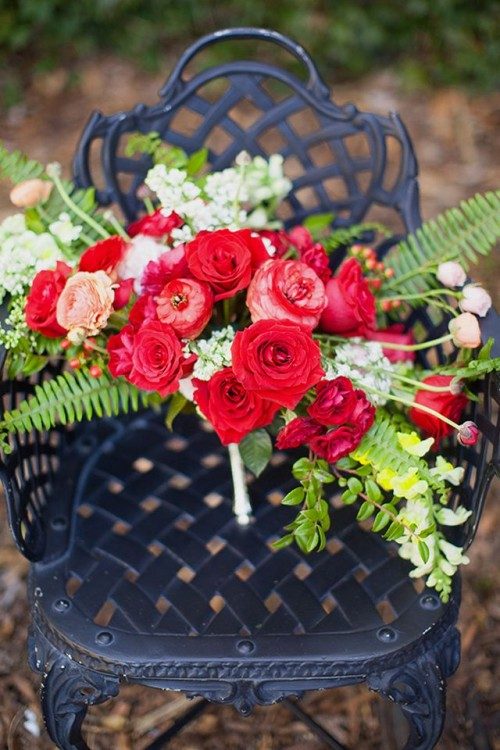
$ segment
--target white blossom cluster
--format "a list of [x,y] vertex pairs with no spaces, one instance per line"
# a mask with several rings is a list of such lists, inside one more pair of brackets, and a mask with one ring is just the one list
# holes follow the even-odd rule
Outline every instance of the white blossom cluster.
[[231,365],[231,347],[236,332],[232,326],[227,327],[214,331],[210,338],[191,341],[187,344],[188,352],[195,353],[198,357],[194,365],[193,377],[208,381],[214,374],[222,369]]
[[172,231],[173,245],[191,240],[197,232],[204,230],[211,231],[222,228],[237,229],[246,226],[262,229],[268,222],[268,212],[263,204],[271,208],[288,193],[293,184],[283,175],[283,156],[273,154],[268,161],[258,155],[252,160],[247,154],[243,153],[236,158],[236,166],[212,173],[198,183],[190,178],[185,170],[174,168],[169,169],[163,164],[156,165],[148,173],[145,183],[157,196],[165,213],[175,212],[187,221],[185,225]]
[[372,388],[384,394],[389,394],[392,382],[391,373],[395,370],[394,366],[383,353],[382,346],[377,342],[368,342],[358,343],[355,338],[352,343],[343,344],[335,348],[335,357],[325,361],[325,379],[331,380],[339,376],[345,376],[352,380],[356,386],[366,391],[366,396],[374,406],[383,406],[388,400],[382,395],[373,393]]
[[58,219],[49,225],[49,232],[55,237],[64,245],[69,245],[78,239],[84,228],[80,225],[73,225],[69,213],[64,212],[59,215]]
[[16,348],[23,339],[28,339],[30,344],[34,344],[34,338],[26,323],[24,311],[26,300],[25,296],[16,296],[11,301],[9,314],[0,326],[0,344],[7,350]]
[[35,275],[42,270],[54,268],[57,260],[63,260],[64,256],[51,233],[36,233],[27,229],[24,214],[14,214],[3,221],[0,225],[0,303],[7,293],[15,296],[23,293],[26,288],[30,285]]

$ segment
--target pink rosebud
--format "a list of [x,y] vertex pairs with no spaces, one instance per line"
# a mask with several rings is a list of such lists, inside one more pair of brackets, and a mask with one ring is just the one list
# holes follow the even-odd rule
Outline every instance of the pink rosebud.
[[462,286],[465,282],[467,276],[461,265],[453,260],[449,260],[444,263],[440,263],[437,270],[436,276],[438,281],[445,286],[453,287],[454,286]]
[[491,297],[485,289],[478,285],[468,284],[462,290],[463,296],[459,303],[460,309],[464,312],[473,313],[481,317],[485,316],[489,310],[492,304]]
[[10,193],[10,200],[17,208],[29,208],[47,200],[52,189],[52,183],[38,178],[34,178],[21,182],[12,189]]
[[452,336],[454,344],[458,347],[474,349],[481,344],[481,333],[478,322],[476,317],[469,312],[465,312],[452,319],[449,324],[449,330]]
[[467,421],[460,425],[458,433],[458,442],[462,445],[467,446],[471,446],[476,444],[478,440],[479,436],[479,429],[476,424],[472,421]]

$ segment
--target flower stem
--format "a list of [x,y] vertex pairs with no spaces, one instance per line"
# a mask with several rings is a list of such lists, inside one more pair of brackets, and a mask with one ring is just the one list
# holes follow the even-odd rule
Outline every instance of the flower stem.
[[108,238],[110,235],[102,226],[78,206],[72,199],[66,190],[58,174],[54,170],[50,175],[50,176],[65,204],[80,218],[96,231],[102,238]]
[[382,397],[388,400],[391,400],[419,410],[429,414],[449,425],[458,431],[460,429],[460,425],[446,417],[439,412],[431,408],[402,397],[396,396],[392,393],[388,394],[371,387],[364,385],[366,391]]
[[[422,390],[439,393],[450,393],[450,386],[435,386],[427,384],[412,378],[410,378],[395,371],[390,372],[390,377],[407,384],[415,386],[420,390]],[[377,371],[383,372],[387,372],[381,368],[377,368]]]
[[379,298],[379,302],[399,300],[403,301],[421,299],[428,297],[437,296],[444,294],[447,296],[451,296],[459,298],[462,296],[462,292],[457,292],[447,288],[439,288],[419,293],[411,294],[403,294]]
[[155,209],[151,199],[147,196],[143,198],[143,202],[147,212],[149,216],[150,215],[154,213]]
[[119,222],[114,215],[112,211],[106,211],[104,218],[110,223],[117,234],[122,237],[125,241],[129,242],[130,238]]
[[[376,342],[380,344],[385,349],[392,349],[402,351],[417,351],[426,349],[451,340],[453,338],[451,334],[446,334],[433,340],[411,345],[396,344],[391,342],[380,341]],[[326,341],[327,344],[330,341],[335,341],[341,343],[352,343],[366,345],[373,343],[367,340],[356,340],[349,338],[327,334],[318,334],[313,334],[313,338]]]

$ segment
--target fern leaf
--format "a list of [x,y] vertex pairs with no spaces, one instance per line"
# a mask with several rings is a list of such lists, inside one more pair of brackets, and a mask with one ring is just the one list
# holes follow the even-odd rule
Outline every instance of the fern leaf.
[[10,151],[0,142],[0,179],[7,179],[16,184],[28,179],[40,177],[44,175],[45,169],[43,165],[37,161],[29,159],[28,157],[18,150]]
[[[500,191],[487,193],[483,195],[479,194],[442,214],[435,219],[424,223],[414,234],[407,237],[388,253],[385,261],[387,266],[393,269],[395,273],[394,279],[386,284],[384,289],[393,294],[416,294],[430,290],[439,286],[434,273],[439,263],[451,260],[459,262],[466,269],[478,260],[479,255],[487,255],[493,248],[500,237]],[[414,304],[422,304],[422,300],[416,300]]]
[[340,247],[349,246],[357,240],[361,240],[366,233],[376,233],[387,237],[388,231],[384,226],[375,222],[366,222],[364,223],[356,224],[349,227],[334,228],[327,240],[323,243],[326,250],[329,254]]
[[142,406],[148,406],[148,394],[143,393],[124,380],[115,379],[106,374],[97,379],[84,372],[66,372],[35,387],[34,394],[20,404],[19,408],[4,413],[0,422],[0,444],[5,452],[9,452],[8,435],[12,433],[24,433],[33,429],[42,430],[49,430],[57,424],[65,424],[86,419],[90,420],[94,417],[115,416],[121,412],[136,411]]

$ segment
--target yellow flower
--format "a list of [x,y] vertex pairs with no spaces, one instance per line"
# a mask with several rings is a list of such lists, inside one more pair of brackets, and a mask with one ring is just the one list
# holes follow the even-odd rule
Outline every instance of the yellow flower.
[[397,473],[393,470],[389,468],[385,468],[380,472],[376,475],[376,481],[383,489],[387,491],[392,490],[392,483],[395,477],[397,477]]
[[420,495],[422,495],[428,490],[428,483],[424,480],[419,479],[418,474],[418,469],[415,467],[408,470],[404,475],[393,478],[392,482],[392,489],[395,496],[404,498],[410,500]]
[[397,435],[398,441],[401,447],[408,453],[413,456],[423,457],[430,449],[434,441],[432,437],[422,441],[418,436],[416,432],[409,433],[404,433],[398,432]]
[[366,455],[359,452],[354,452],[351,454],[353,458],[361,464],[364,465],[368,465],[369,461]]

